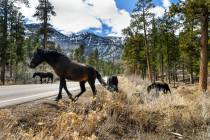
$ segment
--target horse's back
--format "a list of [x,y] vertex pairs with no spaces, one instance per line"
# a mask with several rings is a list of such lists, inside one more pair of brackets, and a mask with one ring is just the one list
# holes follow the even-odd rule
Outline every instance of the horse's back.
[[147,87],[147,91],[150,92],[150,90],[155,89],[161,90],[165,90],[170,91],[169,85],[168,84],[164,82],[157,81],[151,84]]
[[51,77],[53,77],[53,73],[49,72],[47,72],[47,75]]
[[79,63],[75,62],[72,61],[68,68],[67,70],[66,68],[65,74],[67,78],[68,79],[74,81],[88,81],[90,79],[95,79],[96,77],[96,71],[92,66]]

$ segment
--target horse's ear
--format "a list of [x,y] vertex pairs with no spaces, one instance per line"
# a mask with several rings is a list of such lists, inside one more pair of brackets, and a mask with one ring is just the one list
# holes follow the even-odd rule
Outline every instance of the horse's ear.
[[38,53],[42,52],[42,49],[38,48],[37,47],[37,51]]

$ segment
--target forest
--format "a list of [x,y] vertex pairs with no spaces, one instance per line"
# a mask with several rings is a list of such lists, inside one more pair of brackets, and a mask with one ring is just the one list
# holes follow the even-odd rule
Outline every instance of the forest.
[[[49,38],[52,33],[52,25],[49,24],[50,18],[52,16],[56,16],[56,12],[54,11],[54,7],[49,1],[43,0],[39,0],[40,4],[36,9],[36,11],[33,16],[37,18],[40,21],[41,27],[36,33],[30,36],[25,35],[26,29],[24,28],[26,23],[24,15],[20,11],[20,7],[17,6],[17,4],[23,4],[26,6],[30,6],[30,3],[26,0],[1,0],[0,3],[0,47],[1,51],[0,60],[0,65],[1,75],[0,73],[1,80],[0,84],[18,84],[16,83],[22,84],[31,83],[31,79],[33,72],[32,70],[28,68],[28,63],[30,60],[34,51],[38,48],[45,48],[51,50],[55,50],[61,52],[63,52],[59,45],[54,42],[50,41]],[[108,75],[112,73],[123,73],[118,63],[113,64],[111,61],[99,60],[98,49],[94,50],[89,56],[84,56],[84,46],[82,45],[78,48],[73,51],[75,52],[70,52],[70,58],[78,62],[85,63],[92,65],[101,71],[104,75]],[[50,68],[45,64],[38,68],[39,71],[45,71]]]
[[[0,0],[0,122],[0,139],[20,139],[29,140],[33,139],[56,140],[60,139],[71,140],[120,140],[125,139],[142,140],[175,140],[179,139],[194,140],[210,140],[210,100],[208,75],[210,55],[210,0],[181,0],[171,4],[164,12],[163,16],[158,16],[150,10],[158,5],[152,0],[137,0],[134,8],[130,14],[131,22],[122,30],[123,40],[121,58],[117,60],[112,59],[106,60],[100,58],[100,49],[94,49],[89,55],[85,54],[86,45],[82,44],[70,52],[63,52],[62,47],[51,40],[52,30],[53,25],[49,24],[52,18],[58,16],[53,4],[48,0],[39,0],[33,15],[41,26],[33,35],[28,36],[25,26],[27,21],[20,9],[19,5],[30,6],[29,0]],[[52,67],[60,77],[60,85],[57,76],[54,83],[48,84],[38,84],[33,81],[32,76],[35,71],[48,72],[53,72]],[[66,79],[73,80],[72,75],[80,82],[66,82]],[[108,0],[115,5],[118,0]],[[77,63],[90,64],[95,68]],[[78,67],[73,71],[71,66]],[[85,82],[91,86],[86,88]],[[47,63],[40,64],[44,59]],[[95,5],[89,3],[90,8]],[[95,82],[96,77],[100,83]],[[62,93],[63,87],[66,93]],[[61,54],[66,53],[67,57]],[[76,62],[69,61],[68,58]],[[80,0],[71,0],[75,2]],[[34,51],[36,58],[35,62]]]
[[132,15],[132,20],[130,26],[122,31],[126,37],[126,41],[124,50],[123,59],[128,68],[128,72],[139,74],[144,78],[146,77],[152,81],[166,79],[169,83],[178,81],[186,82],[186,75],[191,75],[187,77],[191,84],[199,80],[201,90],[206,90],[207,86],[207,77],[209,54],[208,43],[209,35],[208,37],[209,27],[209,1],[190,1],[180,2],[177,4],[173,4],[168,11],[166,9],[164,16],[161,18],[156,18],[155,15],[150,12],[150,8],[154,6],[151,0],[142,1],[138,1]]
[[[164,80],[174,84],[177,82],[188,82],[192,83],[199,82],[200,88],[204,92],[207,88],[209,51],[208,47],[210,42],[209,35],[209,16],[210,2],[207,0],[200,0],[196,1],[192,0],[180,1],[175,4],[172,4],[169,9],[165,9],[165,14],[161,17],[157,17],[152,13],[150,9],[155,6],[152,0],[138,0],[134,9],[131,15],[131,19],[130,26],[122,30],[124,37],[123,52],[121,60],[116,63],[104,60],[99,60],[98,55],[98,50],[93,51],[90,56],[84,56],[84,47],[82,44],[79,48],[75,49],[70,58],[76,61],[92,65],[102,72],[103,75],[118,74],[132,74],[139,75],[144,79],[148,79],[152,82],[158,80]],[[26,0],[1,0],[0,5],[0,53],[1,84],[5,84],[11,82],[16,84],[19,80],[26,84],[31,75],[31,71],[28,67],[28,62],[36,48],[61,50],[59,46],[49,40],[49,37],[51,33],[49,21],[50,21],[52,16],[56,16],[56,11],[54,11],[54,7],[48,0],[39,0],[39,4],[36,8],[36,11],[33,16],[40,22],[42,26],[35,36],[26,36],[24,26],[25,22],[24,17],[20,11],[16,3],[21,3],[30,6],[30,3]],[[48,68],[45,64],[38,68],[43,71]]]

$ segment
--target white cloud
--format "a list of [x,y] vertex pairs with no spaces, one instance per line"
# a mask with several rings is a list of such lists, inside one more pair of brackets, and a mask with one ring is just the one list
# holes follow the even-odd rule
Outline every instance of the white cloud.
[[[101,0],[50,0],[50,2],[54,5],[55,9],[57,15],[54,17],[52,17],[51,24],[55,26],[57,28],[64,31],[66,33],[77,32],[90,28],[90,27],[100,29],[101,31],[102,25],[101,21],[105,24],[112,28],[110,35],[119,36],[121,36],[121,32],[125,27],[129,26],[131,17],[129,13],[125,10],[121,10],[117,8],[115,0],[106,0],[106,2],[105,2]],[[34,18],[32,16],[35,12],[35,8],[38,4],[38,0],[29,0],[31,7],[29,8],[24,7],[26,6],[21,6],[21,10],[25,16],[25,17],[34,22],[39,22]],[[167,11],[168,9],[171,4],[170,0],[162,0],[162,6],[157,6],[151,9],[151,12],[155,14],[157,18],[158,17],[162,17],[166,8]]]
[[156,17],[162,17],[164,13],[165,9],[164,8],[160,6],[155,6],[157,7],[152,8],[150,11],[155,14]]
[[166,9],[168,12],[170,5],[171,7],[171,3],[170,0],[162,0],[162,6],[155,6],[155,7],[151,9],[151,12],[155,14],[156,17],[161,17],[165,14],[164,13]]
[[29,7],[30,5],[30,8],[29,8],[22,4],[18,4],[16,5],[22,8],[20,9],[24,16],[32,22],[35,23],[37,23],[36,18],[32,17],[34,15],[35,11],[35,6],[38,5],[38,0],[31,0],[30,3]]
[[[100,20],[102,21],[109,26],[112,27],[112,33],[116,34],[117,35],[121,35],[121,30],[129,25],[130,21],[130,16],[128,12],[124,10],[120,10],[117,8],[115,0],[106,0],[106,2],[102,2],[101,0],[50,0],[53,5],[54,5],[55,9],[57,15],[54,17],[52,17],[51,24],[55,26],[57,28],[63,30],[68,33],[69,32],[77,32],[91,27],[94,28],[102,28],[102,24],[101,24]],[[37,22],[35,18],[31,17],[35,12],[35,8],[38,4],[38,0],[29,0],[30,4],[31,4],[31,8],[27,8],[23,6],[21,6],[21,10],[26,17],[33,21]]]
[[103,23],[104,23],[109,26],[112,27],[112,31],[111,32],[116,35],[121,36],[121,32],[125,27],[129,26],[130,22],[130,15],[127,11],[123,10],[119,10],[116,5],[116,2],[113,0],[107,0],[104,3],[99,0],[88,0],[86,1],[87,5],[88,3],[92,6],[89,6],[89,8],[90,14],[98,19],[101,19]]
[[170,0],[162,0],[163,6],[164,8],[168,9],[169,8],[171,4]]

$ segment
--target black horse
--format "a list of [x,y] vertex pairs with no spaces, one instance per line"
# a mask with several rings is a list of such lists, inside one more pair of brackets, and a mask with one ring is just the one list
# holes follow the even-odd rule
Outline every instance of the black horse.
[[[97,91],[96,92],[95,83],[96,78],[98,79],[100,83],[104,86],[106,86],[106,84],[102,78],[99,72],[97,71],[92,67],[91,66],[78,63],[72,61],[66,56],[62,54],[55,51],[50,51],[39,49],[37,49],[37,50],[34,54],[29,66],[30,68],[34,68],[38,66],[41,63],[45,61],[46,62],[53,68],[55,72],[60,78],[60,82],[59,93],[56,99],[57,101],[62,98],[62,89],[64,88],[68,95],[71,100],[74,101],[80,97],[86,90],[85,85],[86,82],[88,82],[92,90],[93,94],[93,96],[95,96]],[[76,95],[75,99],[73,98],[71,93],[68,91],[66,83],[66,79],[74,81],[78,81],[80,84],[81,92],[77,95]]]
[[162,90],[164,94],[167,94],[169,91],[171,93],[170,89],[167,83],[157,82],[155,82],[153,83],[147,87],[147,91],[149,94],[152,89],[156,89],[157,92],[157,90],[160,91]]
[[108,90],[113,91],[119,92],[118,91],[118,80],[117,76],[110,76],[109,78],[108,76],[107,82]]
[[46,81],[48,84],[51,80],[51,83],[53,83],[53,73],[49,72],[46,73],[42,72],[36,72],[33,74],[33,78],[37,77],[36,76],[40,77],[40,82],[42,85],[43,81],[42,79],[44,78],[47,78]]

